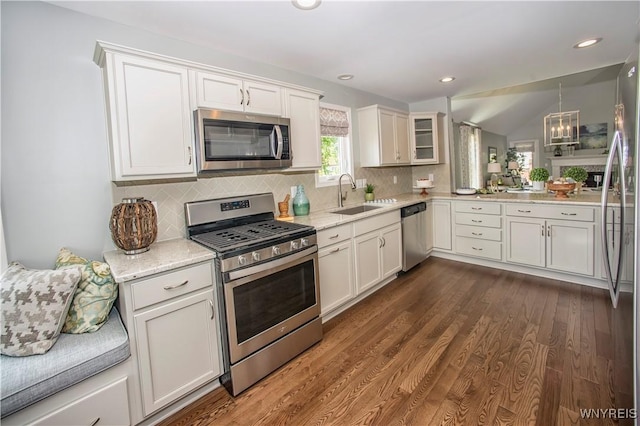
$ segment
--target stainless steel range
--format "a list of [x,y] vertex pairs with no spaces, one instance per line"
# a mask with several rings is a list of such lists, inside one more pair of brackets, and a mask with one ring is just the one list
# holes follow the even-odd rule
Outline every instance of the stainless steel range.
[[225,372],[220,382],[235,396],[322,339],[318,270],[318,260],[315,229],[309,226],[274,220],[275,203],[272,193],[185,203],[185,214],[189,238],[215,251],[216,281],[221,318],[223,356]]

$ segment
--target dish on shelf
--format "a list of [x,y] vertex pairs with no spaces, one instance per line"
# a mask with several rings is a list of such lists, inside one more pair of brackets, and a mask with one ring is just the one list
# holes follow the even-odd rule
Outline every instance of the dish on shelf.
[[476,190],[473,188],[457,188],[456,190],[456,194],[461,195],[474,195],[476,194]]
[[507,187],[506,192],[511,193],[515,193],[522,192],[525,190],[522,188],[508,188]]

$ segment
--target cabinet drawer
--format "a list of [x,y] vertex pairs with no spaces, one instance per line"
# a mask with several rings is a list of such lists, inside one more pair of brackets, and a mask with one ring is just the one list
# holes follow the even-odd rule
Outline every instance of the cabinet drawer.
[[498,228],[490,228],[474,226],[464,225],[457,225],[456,228],[456,235],[462,237],[481,239],[487,240],[500,241],[502,240],[502,230]]
[[485,227],[502,228],[502,218],[499,216],[484,215],[480,214],[466,213],[456,213],[456,224],[463,225],[467,225]]
[[506,205],[506,214],[510,216],[531,217],[550,219],[571,220],[593,222],[595,217],[595,213],[594,208],[589,207],[567,206],[543,205],[513,204]]
[[352,236],[352,228],[351,224],[346,224],[322,230],[317,232],[317,243],[319,249],[335,243],[341,242],[351,238]]
[[485,202],[455,202],[455,211],[465,213],[477,213],[495,215],[500,215],[502,212],[501,206],[500,204]]
[[458,254],[487,258],[495,260],[501,260],[502,246],[501,242],[494,241],[475,239],[458,236],[456,238],[456,250]]
[[400,222],[400,210],[395,210],[390,212],[378,215],[355,222],[353,226],[354,232],[354,236],[362,235],[372,231],[375,231],[390,225]]
[[163,274],[132,284],[133,309],[136,310],[200,289],[213,285],[212,266],[210,263],[202,263],[202,264],[175,271],[170,273]]
[[123,378],[118,381],[108,385],[70,404],[65,406],[54,412],[36,421],[33,425],[60,426],[85,424],[88,425],[130,425],[130,420],[127,387],[127,379]]

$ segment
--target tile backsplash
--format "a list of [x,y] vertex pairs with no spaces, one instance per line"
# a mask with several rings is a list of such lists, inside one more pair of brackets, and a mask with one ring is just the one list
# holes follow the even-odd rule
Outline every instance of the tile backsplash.
[[[311,212],[338,207],[338,192],[336,186],[315,188],[315,175],[312,171],[303,173],[232,174],[218,174],[214,177],[199,179],[195,181],[141,185],[112,186],[112,199],[114,206],[124,198],[138,196],[157,202],[158,210],[158,241],[183,237],[186,233],[184,211],[184,202],[267,192],[272,192],[276,201],[282,201],[292,186],[302,184],[310,201]],[[413,184],[418,177],[425,177],[432,172],[439,191],[442,189],[438,184],[449,185],[448,167],[444,165],[433,166],[369,168],[358,168],[354,175],[355,179],[365,179],[376,186],[375,192],[376,198],[387,198],[397,194],[411,192]],[[345,205],[360,203],[364,201],[364,189],[349,191]],[[397,183],[392,183],[395,175]],[[343,188],[349,187],[345,184]]]

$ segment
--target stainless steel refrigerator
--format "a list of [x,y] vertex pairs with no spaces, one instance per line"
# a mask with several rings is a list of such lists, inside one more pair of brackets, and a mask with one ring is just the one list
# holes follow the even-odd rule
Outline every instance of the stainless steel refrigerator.
[[613,382],[617,408],[640,408],[639,390],[640,382],[638,341],[640,337],[638,309],[640,308],[640,291],[638,291],[639,264],[638,257],[639,251],[638,222],[639,211],[638,204],[638,140],[639,136],[638,103],[640,98],[638,80],[638,65],[639,47],[623,66],[617,80],[617,96],[614,117],[614,131],[610,142],[607,163],[603,178],[601,212],[602,246],[603,260],[613,307],[611,311],[611,325],[615,340]]

